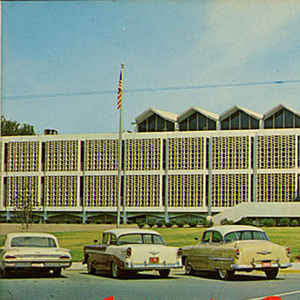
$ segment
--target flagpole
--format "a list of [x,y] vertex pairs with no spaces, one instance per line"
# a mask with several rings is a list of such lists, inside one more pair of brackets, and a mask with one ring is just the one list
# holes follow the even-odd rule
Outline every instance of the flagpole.
[[118,168],[118,190],[117,209],[117,228],[120,228],[121,209],[121,185],[122,159],[122,144],[123,124],[123,111],[122,106],[123,82],[123,78],[124,64],[121,64],[120,78],[119,82],[118,95],[118,100],[117,107],[119,110],[120,115],[119,116],[119,147]]

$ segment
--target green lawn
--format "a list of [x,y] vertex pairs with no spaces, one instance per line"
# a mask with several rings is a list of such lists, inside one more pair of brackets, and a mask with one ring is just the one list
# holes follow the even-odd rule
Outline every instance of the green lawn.
[[[74,261],[82,261],[82,251],[84,245],[93,244],[95,240],[100,240],[103,229],[98,231],[55,232],[55,234],[59,240],[61,247],[71,249],[72,256]],[[207,228],[196,227],[198,228],[153,228],[162,235],[168,245],[182,247],[188,245],[192,245],[197,243],[196,238],[201,238],[202,232]],[[292,259],[293,261],[296,256],[300,255],[300,244],[299,240],[300,234],[300,227],[274,227],[270,228],[268,227],[264,229],[267,233],[271,241],[272,241],[281,245],[291,247]],[[4,235],[0,236],[0,241],[3,240]]]

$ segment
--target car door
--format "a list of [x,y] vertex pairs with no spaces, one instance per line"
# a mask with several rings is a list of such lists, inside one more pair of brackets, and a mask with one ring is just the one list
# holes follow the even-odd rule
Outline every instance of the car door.
[[102,241],[101,244],[97,245],[97,247],[93,253],[92,257],[93,259],[93,263],[97,270],[106,270],[108,269],[107,262],[107,248],[109,247],[110,241],[111,240],[110,233],[104,233],[102,237]]
[[223,253],[224,249],[224,245],[223,238],[220,232],[216,231],[212,232],[211,240],[210,244],[209,269],[214,270],[219,269],[223,269],[224,265]]
[[207,270],[208,268],[208,262],[210,250],[211,231],[207,231],[205,232],[204,232],[200,243],[199,244],[195,246],[190,250],[189,261],[191,265],[194,270]]

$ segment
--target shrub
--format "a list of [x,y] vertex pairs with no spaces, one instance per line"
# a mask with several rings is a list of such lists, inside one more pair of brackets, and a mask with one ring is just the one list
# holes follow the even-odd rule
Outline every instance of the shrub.
[[214,224],[212,220],[213,219],[204,219],[203,224],[203,226],[209,228],[207,227],[212,227]]
[[137,223],[136,223],[139,228],[143,228],[145,225],[145,223],[141,221],[137,221]]
[[151,228],[156,225],[156,219],[154,218],[149,218],[147,221],[147,225]]
[[196,227],[198,224],[199,222],[197,221],[199,220],[193,219],[189,221],[188,224],[190,227]]
[[164,225],[164,221],[162,220],[158,220],[157,224],[156,224],[158,228],[160,228]]
[[179,227],[183,227],[185,225],[185,221],[183,219],[179,219],[175,221],[176,225]]
[[238,223],[241,225],[251,225],[252,227],[253,224],[253,220],[249,218],[244,218]]
[[292,221],[291,219],[290,226],[294,226],[293,227],[299,226],[299,223],[297,219],[293,219]]
[[226,218],[221,220],[221,225],[233,225],[234,223],[235,222]]
[[266,219],[261,220],[260,225],[263,226],[268,227],[272,227],[276,226],[276,222],[275,219],[270,218],[266,218]]
[[278,223],[278,226],[283,226],[281,227],[289,226],[290,220],[289,222],[289,218],[281,218]]
[[173,226],[174,224],[174,222],[170,220],[169,222],[165,223],[165,226],[169,228]]

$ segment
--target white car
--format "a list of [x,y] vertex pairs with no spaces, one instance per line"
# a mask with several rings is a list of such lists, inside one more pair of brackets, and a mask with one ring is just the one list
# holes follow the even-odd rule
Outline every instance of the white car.
[[98,271],[106,272],[110,273],[115,279],[125,273],[137,273],[138,271],[157,270],[161,277],[168,277],[171,268],[182,268],[181,248],[167,246],[159,233],[153,230],[133,229],[114,229],[105,231],[103,234],[101,243],[84,247],[84,259],[83,263],[87,264],[88,273],[94,274]]
[[41,271],[45,272],[54,276],[60,276],[62,269],[70,267],[72,263],[72,258],[69,250],[67,249],[60,248],[57,239],[54,235],[45,233],[36,233],[29,232],[25,233],[11,233],[7,234],[4,246],[0,248],[0,271],[3,278],[11,272],[26,271],[32,272],[30,273]]

